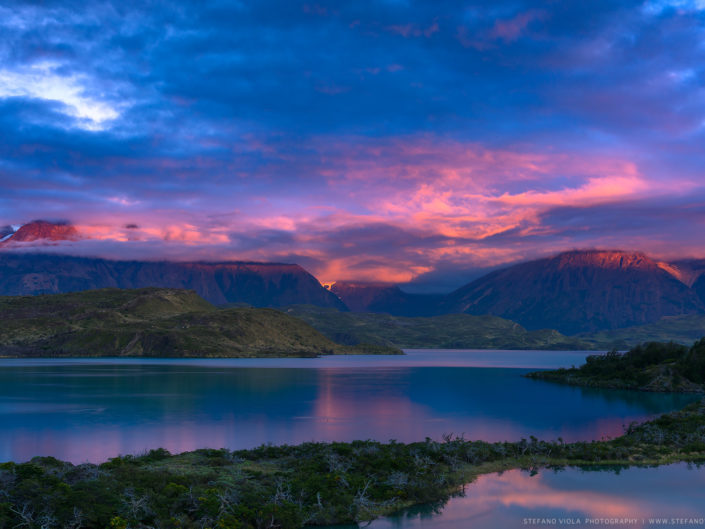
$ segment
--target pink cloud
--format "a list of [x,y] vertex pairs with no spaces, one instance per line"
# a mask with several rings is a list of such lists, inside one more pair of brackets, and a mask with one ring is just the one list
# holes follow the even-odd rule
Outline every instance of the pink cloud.
[[496,39],[500,39],[507,43],[515,41],[525,34],[531,22],[545,18],[546,14],[538,10],[531,10],[526,12],[520,13],[509,19],[501,20],[496,20],[494,25],[490,33],[490,37]]
[[532,22],[539,21],[545,19],[547,15],[544,11],[538,10],[530,10],[525,12],[519,13],[511,18],[495,20],[491,28],[475,28],[471,29],[465,26],[458,26],[456,29],[456,39],[464,48],[472,48],[478,51],[484,51],[497,48],[499,45],[497,41],[503,41],[506,45],[514,42],[529,33],[529,28]]
[[422,37],[429,38],[434,34],[440,31],[439,25],[437,21],[434,22],[425,27],[420,26],[411,23],[403,25],[394,25],[387,27],[387,30],[395,34],[401,35],[405,38],[416,37]]
[[[493,266],[577,246],[574,239],[561,235],[562,225],[546,222],[546,215],[557,208],[592,208],[682,194],[697,189],[698,183],[674,177],[667,181],[652,175],[649,165],[625,152],[597,153],[519,148],[493,148],[473,142],[448,141],[435,136],[419,135],[385,140],[351,137],[333,141],[325,137],[308,139],[305,152],[280,147],[276,152],[285,152],[273,162],[256,168],[257,179],[234,179],[212,188],[202,187],[195,198],[178,189],[166,207],[155,208],[145,193],[136,198],[106,191],[105,199],[77,212],[73,219],[84,239],[66,244],[62,250],[83,255],[101,255],[114,258],[167,258],[179,260],[228,259],[299,262],[323,280],[349,279],[405,282],[449,264],[461,268]],[[675,244],[671,238],[628,236],[613,231],[583,239],[583,246],[605,245],[665,253]],[[302,187],[267,188],[267,194],[240,193],[240,187],[268,180],[288,171],[307,176]],[[272,146],[254,137],[246,149],[271,152]],[[208,170],[210,163],[199,162],[182,178],[187,182],[199,171]],[[184,169],[173,166],[175,173]]]

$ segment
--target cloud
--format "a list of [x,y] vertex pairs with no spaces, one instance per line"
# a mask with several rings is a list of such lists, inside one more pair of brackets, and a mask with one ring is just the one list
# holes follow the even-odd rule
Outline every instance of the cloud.
[[60,111],[75,118],[77,126],[91,130],[99,130],[106,126],[106,122],[116,119],[119,115],[119,111],[109,103],[97,100],[86,94],[83,81],[75,76],[64,76],[58,75],[54,72],[55,66],[49,63],[34,64],[23,71],[0,70],[0,98],[17,97],[25,97],[61,103]]
[[666,255],[702,253],[692,226],[702,225],[705,110],[702,88],[705,71],[701,4],[688,0],[650,2],[599,0],[583,3],[481,2],[303,2],[267,1],[207,4],[185,1],[146,7],[131,2],[98,1],[86,7],[64,2],[11,2],[0,8],[0,188],[0,225],[21,223],[39,217],[69,218],[94,240],[75,243],[65,251],[121,256],[298,261],[326,279],[436,280],[445,288],[489,267],[582,245],[625,246]]
[[530,10],[528,11],[519,13],[508,19],[500,19],[496,20],[490,34],[494,38],[500,39],[507,43],[517,41],[527,30],[529,25],[534,21],[540,20],[545,17],[545,12],[537,10]]

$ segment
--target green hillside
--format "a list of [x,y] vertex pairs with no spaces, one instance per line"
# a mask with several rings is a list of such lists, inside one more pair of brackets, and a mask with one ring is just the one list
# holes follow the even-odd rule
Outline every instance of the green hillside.
[[302,321],[272,309],[239,308],[219,310],[191,291],[174,289],[147,288],[135,290],[107,289],[63,294],[27,297],[0,297],[0,312],[2,319],[0,330],[0,356],[126,356],[209,357],[314,356],[324,354],[367,353],[400,353],[392,348],[342,346],[328,339]]
[[334,341],[345,344],[354,345],[363,343],[408,348],[487,349],[585,349],[590,346],[579,339],[565,336],[554,330],[544,330],[528,331],[517,323],[494,316],[476,316],[465,314],[452,314],[430,317],[400,317],[376,313],[351,313],[311,306],[295,306],[284,309],[287,313],[303,320]]
[[705,335],[705,315],[692,314],[677,316],[665,317],[653,323],[613,330],[579,334],[575,337],[590,344],[591,348],[604,349],[627,349],[641,343],[653,341],[666,342],[671,341],[682,344],[690,344]]

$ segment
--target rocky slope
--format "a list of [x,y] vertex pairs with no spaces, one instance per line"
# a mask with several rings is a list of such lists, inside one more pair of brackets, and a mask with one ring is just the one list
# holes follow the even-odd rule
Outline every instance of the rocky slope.
[[443,312],[462,312],[470,314],[490,314],[513,320],[529,329],[552,328],[566,334],[618,328],[654,322],[666,316],[704,313],[705,305],[696,292],[666,270],[663,265],[640,253],[592,250],[566,252],[553,257],[519,264],[491,273],[448,295],[443,302]]
[[192,289],[208,301],[217,305],[238,304],[247,304],[258,307],[272,307],[303,303],[346,310],[345,306],[335,295],[323,288],[314,277],[298,265],[290,264],[233,262],[205,263],[152,262],[144,261],[118,261],[57,255],[4,252],[0,254],[0,295],[29,295],[62,293],[104,288],[132,288],[155,287]]
[[339,281],[330,285],[330,291],[340,298],[351,311],[358,312],[387,313],[399,316],[431,316],[439,314],[439,303],[443,299],[442,295],[408,294],[395,285],[382,283]]
[[150,356],[183,357],[315,356],[325,354],[365,352],[399,353],[391,348],[369,350],[338,345],[302,321],[276,310],[247,308],[217,309],[191,291],[149,288],[135,290],[107,289],[56,295],[0,297],[0,311],[3,321],[0,331],[0,356]]
[[[0,229],[0,238],[4,239],[0,244],[11,245],[24,242],[42,241],[43,240],[49,242],[56,241],[75,240],[79,238],[79,234],[76,228],[70,224],[66,223],[57,223],[41,220],[36,220],[21,226],[16,232],[9,226]],[[4,238],[10,235],[10,237]]]
[[691,259],[689,260],[678,261],[672,264],[680,270],[683,270],[687,279],[687,283],[705,304],[705,259]]

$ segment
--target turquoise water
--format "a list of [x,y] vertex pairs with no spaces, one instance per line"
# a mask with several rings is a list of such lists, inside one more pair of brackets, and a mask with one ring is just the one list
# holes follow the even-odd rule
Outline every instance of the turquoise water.
[[487,441],[515,440],[532,435],[545,439],[583,440],[619,435],[627,423],[682,407],[695,397],[570,387],[520,377],[526,370],[580,364],[587,353],[570,352],[512,351],[411,351],[404,357],[330,357],[315,359],[146,360],[140,359],[0,360],[0,461],[24,461],[38,455],[49,455],[74,462],[100,462],[120,454],[137,453],[160,446],[176,453],[203,447],[249,448],[265,443],[275,444],[360,439],[415,441],[450,433]]

